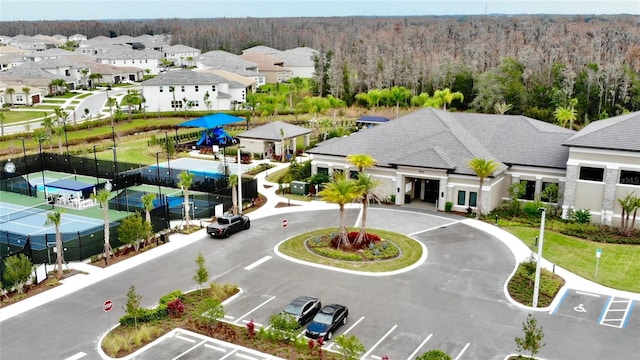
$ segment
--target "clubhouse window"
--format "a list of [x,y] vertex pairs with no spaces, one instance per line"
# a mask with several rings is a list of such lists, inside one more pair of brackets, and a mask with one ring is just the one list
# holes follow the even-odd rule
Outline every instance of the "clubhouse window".
[[620,173],[620,178],[619,182],[620,184],[640,186],[640,172],[636,171],[621,170]]
[[477,192],[470,192],[469,197],[469,206],[474,207],[478,206],[477,205]]
[[529,200],[534,200],[535,194],[535,188],[536,182],[532,180],[521,180],[521,184],[524,185],[525,193],[520,198],[520,199]]
[[457,205],[464,206],[466,202],[466,191],[458,191],[458,196]]
[[329,172],[329,169],[324,167],[318,167],[317,170],[317,174],[323,174],[327,176],[328,176]]
[[163,90],[163,86],[159,86],[159,92],[161,92],[162,94]]
[[579,178],[580,180],[584,180],[602,182],[604,179],[604,168],[585,167],[581,167],[580,170]]

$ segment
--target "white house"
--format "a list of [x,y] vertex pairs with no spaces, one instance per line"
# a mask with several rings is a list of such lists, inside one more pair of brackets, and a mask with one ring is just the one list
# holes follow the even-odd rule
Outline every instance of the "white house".
[[178,66],[195,66],[196,60],[201,54],[201,50],[184,45],[179,44],[168,47],[164,49],[165,58],[173,63]]
[[126,49],[114,49],[97,55],[97,60],[99,63],[108,64],[119,67],[130,67],[132,66],[140,68],[151,75],[156,75],[160,73],[160,59],[164,56],[161,52],[149,49],[139,50]]
[[192,110],[197,111],[232,110],[234,103],[244,103],[246,99],[246,90],[244,85],[229,80],[214,74],[181,69],[166,72],[141,83],[143,94],[146,100],[146,105],[150,111]]

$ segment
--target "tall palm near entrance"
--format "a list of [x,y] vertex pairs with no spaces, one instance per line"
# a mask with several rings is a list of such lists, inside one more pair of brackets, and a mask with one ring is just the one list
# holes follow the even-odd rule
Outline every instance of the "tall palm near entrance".
[[483,211],[482,206],[482,190],[485,178],[491,175],[501,164],[493,160],[481,158],[475,158],[468,161],[468,165],[476,174],[480,178],[478,195],[477,198],[476,214],[476,218],[480,218],[479,217]]
[[184,171],[179,174],[179,179],[178,186],[183,189],[184,195],[184,204],[183,206],[184,210],[184,214],[185,226],[188,230],[190,227],[190,223],[191,219],[190,214],[189,190],[193,183],[194,175],[186,171]]
[[561,106],[556,108],[554,112],[554,117],[560,124],[563,128],[567,124],[569,129],[573,129],[573,123],[577,118],[577,110],[574,108],[577,103],[577,99],[571,99],[569,106],[563,107]]
[[60,209],[57,209],[54,211],[46,214],[47,218],[45,225],[49,226],[54,224],[55,228],[55,239],[57,259],[56,258],[57,273],[56,275],[57,279],[61,279],[63,275],[63,270],[62,265],[64,261],[62,238],[60,230],[61,216],[64,210]]
[[113,253],[112,248],[110,244],[110,228],[109,213],[108,202],[110,195],[110,191],[105,189],[101,189],[95,194],[91,194],[91,198],[98,202],[102,208],[103,213],[104,229],[104,257],[105,265],[107,265],[111,254]]
[[15,89],[11,88],[6,88],[6,92],[10,97],[11,107],[14,107],[14,103],[13,96],[15,92]]
[[365,169],[375,166],[377,162],[373,157],[367,154],[351,154],[346,157],[347,161],[356,166],[359,172],[357,184],[360,189],[360,196],[362,203],[362,209],[363,213],[361,225],[358,236],[355,243],[360,243],[365,239],[366,233],[366,224],[368,208],[369,204],[372,199],[378,200],[378,196],[375,194],[375,190],[379,184],[379,182],[375,181],[368,175],[364,173]]
[[339,247],[348,247],[351,245],[348,238],[347,230],[344,219],[345,205],[352,202],[360,196],[359,188],[354,180],[349,178],[343,173],[335,173],[331,182],[327,183],[324,189],[317,194],[323,199],[321,200],[328,202],[338,204],[340,213],[340,223],[337,246]]
[[28,87],[23,87],[22,90],[25,95],[26,106],[29,106],[30,104],[30,90],[32,90]]
[[228,182],[227,187],[232,189],[232,213],[235,215],[239,214],[238,213],[237,188],[238,180],[238,176],[235,174],[233,174],[228,177]]

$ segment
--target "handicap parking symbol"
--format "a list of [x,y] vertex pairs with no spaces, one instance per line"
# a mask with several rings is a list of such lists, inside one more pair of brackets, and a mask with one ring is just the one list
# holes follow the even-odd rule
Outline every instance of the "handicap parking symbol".
[[586,313],[587,311],[584,307],[584,305],[583,304],[579,304],[579,305],[574,307],[574,311],[582,313]]

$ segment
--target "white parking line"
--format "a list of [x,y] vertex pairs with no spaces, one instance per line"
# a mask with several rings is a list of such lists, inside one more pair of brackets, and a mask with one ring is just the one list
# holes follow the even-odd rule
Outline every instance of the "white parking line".
[[586,292],[576,290],[576,294],[584,295],[588,296],[597,297],[599,298],[600,296],[601,295],[597,294]]
[[[631,308],[632,303],[632,299],[623,299],[617,300],[614,296],[608,303],[603,313],[602,319],[600,321],[600,325],[609,326],[619,328],[623,328],[627,317]],[[625,308],[617,309],[611,309],[612,304],[626,304]],[[609,317],[609,315],[613,315],[616,317]],[[622,312],[622,314],[619,313]]]
[[370,348],[368,352],[367,352],[362,356],[362,360],[363,359],[367,358],[374,349],[392,332],[396,329],[398,325],[396,324],[381,338]]
[[218,360],[222,360],[226,359],[226,358],[231,356],[237,352],[237,349],[232,349],[231,351],[220,359]]
[[[356,325],[362,321],[365,317],[363,316],[346,330],[342,333],[345,334],[346,334],[350,332]],[[330,342],[332,343],[325,347],[325,349],[330,350],[333,346],[336,343],[332,342]]]
[[[186,350],[177,356],[172,359],[172,360],[176,360],[182,357],[192,351],[207,341],[205,340],[204,340],[199,343]],[[177,338],[195,343],[197,341],[194,339],[190,339],[184,338],[179,335],[174,336]]]
[[196,341],[195,339],[184,337],[179,334],[176,334],[174,337],[181,340],[192,343],[195,343]]
[[411,360],[416,358],[416,355],[421,348],[425,345],[432,336],[434,334],[429,334],[429,336],[421,342],[421,343],[415,350],[407,359],[407,360]]
[[461,221],[452,221],[452,222],[430,228],[416,232],[407,235],[410,237],[413,237],[419,234],[431,231],[437,229],[445,227],[459,223]]
[[66,360],[77,360],[82,358],[86,356],[87,356],[87,354],[83,352],[79,352],[70,357],[65,359]]
[[470,345],[470,343],[467,343],[465,346],[454,360],[459,360],[464,353]]
[[267,300],[262,303],[245,314],[238,318],[239,319],[233,322],[235,325],[238,321],[243,319],[249,315],[275,298],[277,297],[273,296]]
[[266,256],[249,265],[244,268],[246,270],[251,270],[256,267],[272,258],[271,256]]
[[257,358],[249,356],[250,355],[246,355],[241,353],[237,353],[236,356],[242,358],[249,360],[258,360]]
[[207,348],[208,348],[221,352],[225,352],[225,354],[227,350],[223,348],[219,347],[209,344],[207,344],[203,345]]

